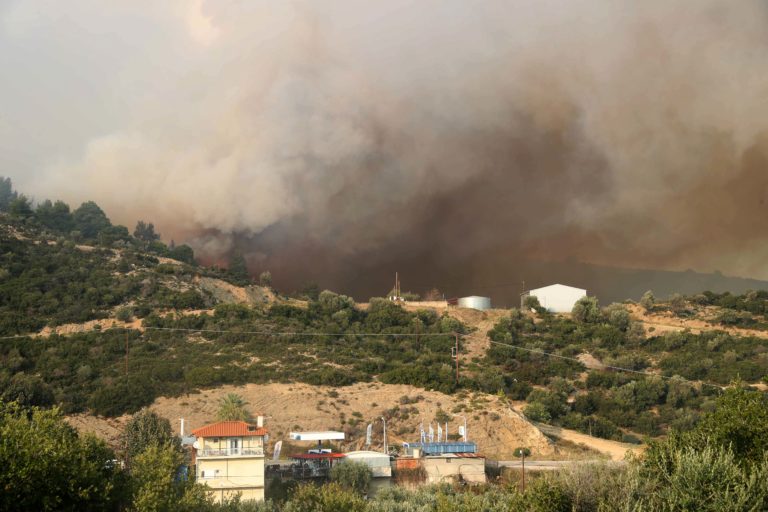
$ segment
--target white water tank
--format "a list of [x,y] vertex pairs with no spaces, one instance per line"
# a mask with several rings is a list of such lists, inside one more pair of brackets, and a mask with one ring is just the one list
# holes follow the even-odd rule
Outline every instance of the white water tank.
[[458,306],[464,308],[469,308],[483,311],[486,310],[491,309],[491,300],[489,297],[475,296],[470,296],[466,297],[458,298]]

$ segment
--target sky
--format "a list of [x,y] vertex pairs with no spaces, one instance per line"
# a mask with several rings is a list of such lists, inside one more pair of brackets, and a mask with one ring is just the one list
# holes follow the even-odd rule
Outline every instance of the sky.
[[332,286],[399,269],[411,275],[488,260],[488,254],[505,255],[518,267],[529,261],[576,261],[620,267],[703,271],[767,279],[768,113],[768,4],[762,1],[689,0],[630,2],[583,0],[260,1],[0,0],[0,172],[35,199],[96,200],[114,220],[132,227],[138,219],[154,222],[166,240],[190,243],[205,262],[226,262],[233,252],[243,252],[253,272],[269,269],[291,286],[310,279]]

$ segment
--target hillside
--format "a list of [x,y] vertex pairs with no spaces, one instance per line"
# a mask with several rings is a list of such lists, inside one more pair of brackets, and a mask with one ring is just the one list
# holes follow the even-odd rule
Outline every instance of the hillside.
[[[536,446],[539,456],[577,456],[578,449],[550,442],[525,418],[611,440],[638,443],[642,437],[663,435],[669,427],[688,428],[696,423],[701,412],[709,409],[722,388],[738,378],[762,389],[768,369],[768,293],[758,291],[739,296],[708,292],[659,302],[647,296],[641,303],[599,307],[596,301],[584,301],[578,315],[552,315],[540,310],[465,310],[438,303],[395,304],[380,298],[358,305],[349,297],[328,291],[288,298],[267,286],[252,285],[233,266],[231,271],[197,266],[189,252],[131,236],[102,218],[103,229],[93,237],[51,230],[36,216],[4,215],[0,221],[0,332],[6,336],[0,348],[2,398],[38,405],[59,405],[77,425],[111,436],[127,415],[149,405],[171,419],[184,415],[194,423],[210,420],[223,390],[235,390],[271,417],[276,433],[296,428],[344,428],[357,443],[365,423],[383,415],[392,421],[392,441],[412,438],[419,423],[433,421],[439,403],[448,418],[467,417],[475,437],[501,457],[519,442]],[[458,333],[461,377],[457,383],[451,354]],[[122,232],[121,238],[107,237],[104,230]],[[401,397],[424,396],[406,405]],[[329,399],[334,387],[339,399]]]
[[[266,416],[271,434],[270,443],[286,439],[291,430],[320,430],[337,429],[347,431],[347,440],[342,447],[351,450],[363,448],[366,425],[372,421],[375,425],[373,443],[380,447],[383,441],[381,417],[387,418],[388,442],[395,447],[403,442],[418,440],[420,423],[428,424],[444,413],[452,417],[451,411],[461,408],[467,420],[471,438],[476,441],[483,451],[495,457],[513,458],[512,452],[516,446],[530,446],[538,458],[578,457],[583,450],[556,446],[536,428],[512,410],[498,397],[477,393],[448,395],[404,385],[389,385],[377,383],[356,384],[337,388],[299,384],[282,384],[272,383],[263,385],[225,386],[175,398],[163,397],[154,402],[150,408],[173,420],[175,429],[179,427],[178,418],[184,418],[189,429],[200,427],[215,417],[219,402],[228,393],[238,393],[249,403],[248,409]],[[74,415],[69,420],[81,430],[93,431],[110,440],[116,441],[127,416],[114,419],[101,419],[85,415]],[[450,433],[455,435],[458,424],[463,423],[463,419],[452,418],[449,424]]]

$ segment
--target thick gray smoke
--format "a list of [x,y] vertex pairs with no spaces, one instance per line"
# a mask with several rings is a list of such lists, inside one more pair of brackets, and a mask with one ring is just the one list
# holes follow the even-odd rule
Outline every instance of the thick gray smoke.
[[[209,261],[225,261],[233,249],[245,252],[254,271],[269,268],[289,287],[313,279],[325,286],[345,286],[386,275],[395,268],[438,284],[448,274],[482,274],[488,262],[572,259],[617,266],[710,270],[768,278],[763,263],[768,255],[766,200],[768,193],[768,5],[761,0],[648,0],[642,3],[601,0],[379,1],[181,2],[161,7],[136,6],[134,2],[94,4],[84,1],[49,4],[50,12],[63,12],[78,23],[62,31],[92,27],[86,46],[107,45],[118,62],[110,82],[116,103],[127,103],[131,111],[90,137],[75,156],[52,155],[44,173],[29,181],[39,196],[96,199],[117,220],[131,225],[139,218],[155,221],[166,238],[189,242]],[[21,3],[7,10],[6,28],[37,16]]]

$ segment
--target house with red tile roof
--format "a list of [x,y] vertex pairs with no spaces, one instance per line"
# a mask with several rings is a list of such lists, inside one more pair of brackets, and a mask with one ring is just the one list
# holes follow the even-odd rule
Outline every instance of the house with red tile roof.
[[220,502],[234,497],[239,494],[242,500],[264,500],[265,447],[267,432],[263,425],[263,417],[258,417],[256,424],[240,421],[223,421],[203,426],[192,431],[192,435],[196,437],[195,447],[196,475],[197,481],[211,487],[215,500]]

